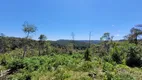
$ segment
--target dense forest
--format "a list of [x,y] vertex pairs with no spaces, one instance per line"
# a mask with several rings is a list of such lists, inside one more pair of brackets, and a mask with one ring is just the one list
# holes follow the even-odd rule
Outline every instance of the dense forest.
[[0,35],[0,67],[1,75],[0,80],[6,80],[4,79],[13,80],[142,80],[142,42],[140,37],[142,36],[142,25],[140,24],[136,25],[131,29],[129,34],[125,35],[123,40],[113,40],[113,34],[108,33],[110,32],[104,32],[101,37],[100,35],[100,40],[91,40],[90,32],[88,36],[90,40],[74,40],[74,35],[72,35],[72,39],[68,40],[49,41],[46,36],[47,35],[41,34],[38,39],[39,40],[35,40],[31,38],[31,35],[37,31],[37,27],[34,25],[28,23],[24,23],[22,31],[26,34],[24,38],[9,37],[5,35],[2,32]]

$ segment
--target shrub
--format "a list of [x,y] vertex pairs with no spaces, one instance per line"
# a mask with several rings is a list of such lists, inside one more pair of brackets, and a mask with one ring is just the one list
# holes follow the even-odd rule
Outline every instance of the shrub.
[[113,61],[117,63],[117,64],[121,64],[122,63],[124,58],[124,54],[121,49],[123,47],[119,46],[113,46],[115,47],[111,48],[110,54]]
[[112,59],[110,55],[106,56],[105,57],[104,55],[103,60],[107,62],[112,63],[113,60]]
[[12,73],[18,70],[19,69],[21,69],[25,67],[25,66],[22,60],[18,59],[17,59],[15,60],[14,60],[10,63],[8,65],[8,69],[10,69],[10,73]]
[[1,63],[0,64],[4,66],[7,64],[6,58],[4,56],[1,60]]
[[90,54],[90,50],[88,48],[85,52],[84,57],[85,60],[87,61],[91,61]]
[[88,76],[83,76],[85,77],[80,77],[80,79],[78,80],[91,80],[93,79]]
[[84,71],[85,72],[94,70],[95,66],[95,63],[87,61],[84,61],[86,62],[82,62],[82,63],[78,65],[80,66],[76,69],[79,70]]
[[139,46],[132,46],[131,48],[130,46],[127,57],[126,64],[131,67],[142,67],[142,48]]
[[107,62],[105,62],[103,66],[103,70],[104,72],[107,71],[113,71],[114,68],[113,65]]
[[8,80],[31,80],[32,78],[30,74],[31,73],[16,73],[18,74],[8,76]]
[[67,74],[67,70],[66,70],[62,67],[60,66],[57,70],[54,75],[55,75],[56,78],[54,79],[59,80],[64,80],[72,76],[68,73]]
[[25,67],[24,68],[29,71],[29,72],[38,70],[38,69],[41,64],[39,59],[37,58],[31,58],[23,60]]

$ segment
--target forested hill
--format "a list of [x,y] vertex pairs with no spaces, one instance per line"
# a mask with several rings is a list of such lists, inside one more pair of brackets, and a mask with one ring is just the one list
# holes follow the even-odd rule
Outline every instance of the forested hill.
[[[89,42],[89,40],[73,40],[75,41],[71,40],[66,40],[63,39],[55,41],[50,41],[51,44],[55,46],[56,45],[65,46],[69,44],[70,43],[74,43],[75,47],[84,47],[84,48],[88,46]],[[100,40],[91,40],[90,43],[93,44],[97,44],[101,42]]]
[[[14,37],[0,36],[0,52],[3,51],[1,52],[5,52],[8,50],[5,50],[10,48],[10,50],[15,50],[17,48],[22,48],[25,43],[26,39],[24,38]],[[74,44],[74,48],[77,49],[83,49],[83,50],[87,48],[89,45],[89,40],[73,40],[75,41],[71,40],[59,39],[61,40],[53,41],[51,40],[47,40],[47,42],[49,42],[51,46],[55,47],[64,48],[68,46],[69,45],[71,44],[69,43],[73,43]],[[28,43],[29,41],[28,45],[33,47],[37,47],[33,45],[38,45],[39,41],[38,40],[28,39]],[[91,40],[90,43],[93,44],[98,44],[102,42],[99,40]],[[119,41],[123,41],[125,40],[121,40]]]
[[[2,52],[6,52],[7,50],[6,49],[10,48],[10,50],[15,50],[17,48],[22,48],[25,43],[26,39],[24,38],[14,37],[0,36],[0,42],[1,46],[0,44],[0,49]],[[75,40],[74,42],[71,40],[59,40],[55,41],[47,40],[47,42],[49,42],[52,46],[57,47],[63,48],[67,46],[71,43],[74,43],[75,48],[78,49],[86,49],[87,48],[89,44],[89,40]],[[29,47],[30,46],[35,47],[37,47],[33,45],[38,45],[38,40],[28,39],[29,44],[28,42]],[[92,44],[96,44],[100,42],[99,40],[91,40],[90,43]]]

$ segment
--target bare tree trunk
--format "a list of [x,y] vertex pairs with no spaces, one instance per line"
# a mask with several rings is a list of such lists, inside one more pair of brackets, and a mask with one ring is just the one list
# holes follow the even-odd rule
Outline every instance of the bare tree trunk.
[[90,49],[91,41],[91,31],[89,34],[89,47]]
[[24,46],[24,49],[23,58],[26,56],[27,46]]
[[26,40],[24,48],[23,58],[26,56],[27,46],[26,46],[28,42],[28,38],[30,33],[28,32],[27,36],[25,42]]
[[72,37],[73,49],[75,48],[75,43],[74,39],[75,35],[72,31],[71,37],[72,35]]
[[39,46],[39,57],[41,54],[41,50]]

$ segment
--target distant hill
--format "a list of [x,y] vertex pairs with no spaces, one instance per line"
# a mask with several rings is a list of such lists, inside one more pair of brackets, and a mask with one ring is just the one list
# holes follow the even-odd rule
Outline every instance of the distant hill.
[[[91,40],[90,42],[94,44],[97,44],[101,42],[100,40]],[[75,40],[77,41],[89,43],[89,40]]]
[[[68,45],[68,44],[74,42],[71,40],[66,40],[63,39],[55,41],[50,41],[51,45],[53,46],[57,46],[64,47]],[[75,40],[74,43],[75,47],[78,48],[84,48],[84,49],[88,47],[89,45],[89,40]],[[97,44],[101,42],[100,40],[91,40],[91,44]]]
[[[50,41],[51,43],[55,43],[64,44],[71,43],[73,41],[71,40],[65,40],[61,39],[61,40],[54,41]],[[89,43],[89,40],[74,40],[75,43],[87,43],[88,44]],[[100,40],[92,40],[90,41],[91,43],[92,44],[97,44],[101,42]]]

